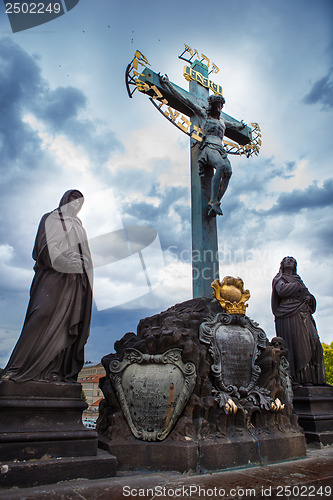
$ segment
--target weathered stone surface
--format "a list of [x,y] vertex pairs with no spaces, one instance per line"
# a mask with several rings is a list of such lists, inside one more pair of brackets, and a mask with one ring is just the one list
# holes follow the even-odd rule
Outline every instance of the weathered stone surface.
[[111,381],[124,414],[134,436],[147,441],[163,440],[167,437],[184,408],[194,387],[196,379],[195,367],[193,363],[183,363],[180,349],[171,349],[160,355],[143,354],[135,349],[125,349],[122,362],[114,360],[109,366]]
[[329,385],[323,386],[306,386],[295,388],[294,393],[294,407],[299,417],[299,423],[304,429],[306,438],[308,443],[319,446],[324,445],[329,445],[333,444],[333,386]]
[[91,456],[97,454],[97,432],[87,429],[82,422],[82,412],[88,406],[81,399],[81,384],[30,382],[18,383],[10,381],[0,381],[0,460],[10,461],[15,460],[25,460],[56,457]]
[[[109,477],[97,480],[82,480],[68,481],[55,484],[23,489],[16,488],[4,489],[0,492],[0,500],[83,500],[120,500],[125,498],[124,491],[128,499],[136,499],[155,500],[159,498],[173,498],[197,500],[207,499],[230,500],[251,498],[256,499],[269,498],[269,500],[280,500],[284,498],[295,498],[328,499],[331,495],[333,484],[333,447],[329,446],[318,450],[311,449],[307,458],[257,466],[239,468],[200,474],[187,473],[146,471],[143,473],[123,472],[115,477]],[[296,493],[290,497],[290,491]],[[139,495],[145,493],[144,497]]]
[[6,461],[1,470],[1,488],[8,488],[14,486],[20,488],[31,486],[44,485],[81,478],[90,479],[99,479],[114,476],[116,473],[116,468],[117,462],[115,457],[103,451],[98,451],[97,456],[92,456],[59,458],[40,460],[32,460],[17,462]]
[[[157,315],[140,321],[137,334],[128,333],[114,345],[117,352],[104,357],[102,361],[108,375],[100,383],[106,399],[101,403],[97,429],[106,448],[116,455],[120,469],[127,468],[139,469],[146,468],[157,470],[186,470],[177,464],[169,450],[172,443],[185,447],[189,455],[186,459],[187,466],[192,468],[192,460],[196,460],[196,470],[207,469],[218,469],[251,463],[260,463],[264,459],[259,450],[266,448],[266,458],[268,462],[305,455],[305,441],[304,436],[297,423],[297,418],[292,412],[290,396],[286,390],[286,381],[280,373],[282,349],[270,346],[265,336],[260,341],[260,349],[257,368],[261,387],[266,388],[272,399],[278,396],[284,406],[283,412],[261,407],[254,401],[240,400],[237,413],[227,413],[224,408],[220,407],[214,396],[214,378],[212,374],[213,359],[210,345],[202,343],[199,338],[199,326],[223,311],[217,301],[204,298],[198,298],[176,305]],[[153,355],[161,355],[169,349],[181,349],[183,362],[195,364],[197,376],[196,383],[191,396],[175,426],[165,440],[160,443],[147,443],[135,438],[125,418],[110,379],[110,367],[114,361],[121,362],[126,349],[135,349],[142,353]],[[138,451],[131,458],[130,451],[134,445]],[[273,443],[280,442],[281,446],[269,445],[271,438]],[[273,379],[271,372],[272,365],[275,371]]]
[[173,470],[181,472],[194,471],[197,469],[198,447],[196,441],[180,442],[172,440],[165,440],[162,442],[149,442],[140,440],[133,437],[126,440],[121,439],[109,441],[102,437],[99,446],[117,457],[117,469],[122,471],[127,470]]

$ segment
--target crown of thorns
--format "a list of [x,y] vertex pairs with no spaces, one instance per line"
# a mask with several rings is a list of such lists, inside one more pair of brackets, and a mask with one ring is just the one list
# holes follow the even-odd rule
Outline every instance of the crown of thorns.
[[216,94],[214,94],[208,97],[208,101],[210,105],[213,105],[218,102],[222,102],[222,104],[225,104],[225,98],[223,96]]

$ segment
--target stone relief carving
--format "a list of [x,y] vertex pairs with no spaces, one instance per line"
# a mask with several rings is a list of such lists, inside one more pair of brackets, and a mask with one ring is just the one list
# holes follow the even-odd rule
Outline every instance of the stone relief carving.
[[214,381],[213,394],[220,407],[224,408],[226,412],[236,412],[241,400],[244,399],[266,410],[273,409],[275,404],[268,389],[258,386],[258,380],[261,370],[256,361],[260,353],[266,348],[267,340],[266,334],[257,324],[244,315],[230,315],[226,313],[219,313],[212,318],[202,323],[199,328],[199,337],[202,342],[209,345],[209,351],[213,359],[211,370]]

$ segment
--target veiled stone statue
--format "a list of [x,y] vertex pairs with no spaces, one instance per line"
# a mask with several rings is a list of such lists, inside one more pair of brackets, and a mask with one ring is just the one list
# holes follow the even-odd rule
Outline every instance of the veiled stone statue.
[[296,271],[297,263],[294,258],[288,256],[282,260],[278,274],[274,278],[272,284],[272,311],[275,317],[276,336],[284,338],[289,353],[288,358],[291,376],[294,384],[301,385],[321,385],[326,383],[323,354],[322,348],[317,331],[315,322],[312,316],[316,308],[316,299],[309,291]]
[[77,215],[83,205],[84,199],[82,193],[76,190],[69,190],[62,197],[58,208],[42,217],[38,230],[33,251],[33,258],[36,262],[34,268],[35,274],[30,291],[30,299],[22,331],[8,363],[1,375],[1,380],[13,380],[17,382],[37,381],[50,382],[75,382],[84,362],[84,348],[89,334],[92,302],[92,262],[85,229]]

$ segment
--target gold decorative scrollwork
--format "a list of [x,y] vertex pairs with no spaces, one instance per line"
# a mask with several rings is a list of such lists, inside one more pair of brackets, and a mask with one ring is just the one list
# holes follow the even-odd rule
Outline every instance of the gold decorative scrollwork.
[[[203,131],[197,126],[192,124],[189,118],[172,108],[167,100],[156,86],[145,81],[145,75],[141,72],[150,65],[148,59],[137,49],[133,59],[126,69],[126,84],[129,97],[132,97],[136,90],[149,95],[152,103],[173,125],[177,126],[180,130],[193,139],[200,142],[203,140]],[[238,143],[228,140],[223,140],[223,146],[228,154],[250,156],[259,154],[261,143],[261,132],[258,123],[251,123],[252,129],[252,137],[251,142],[245,145],[239,145]],[[189,80],[195,80],[211,90],[216,94],[222,95],[222,87],[214,83],[208,78],[204,78],[201,74],[186,66],[184,67],[184,77]],[[197,54],[199,58],[199,52],[186,45],[183,53],[188,52],[193,57]],[[217,73],[219,69],[213,62],[211,72]],[[203,54],[200,55],[209,63],[209,59]]]
[[188,66],[184,66],[183,74],[184,78],[188,81],[195,81],[197,82],[204,87],[212,90],[215,94],[223,96],[223,91],[222,86],[216,84],[211,80],[208,78],[204,77],[201,73],[196,71],[192,68]]
[[[136,50],[134,57],[130,64],[127,66],[126,73],[126,84],[129,97],[132,97],[136,89],[142,92],[147,92],[149,89],[149,85],[143,82],[138,78],[144,74],[139,71],[139,65],[145,68],[150,64],[145,56],[138,50]],[[134,87],[133,91],[130,87]]]
[[[201,62],[206,61],[206,65],[209,69],[210,65],[210,60],[207,56],[202,53],[201,52],[201,57],[196,49],[193,49],[186,44],[184,44],[185,48],[179,58],[184,60],[188,62],[192,62],[192,60],[197,54],[197,56],[200,61]],[[220,72],[218,66],[214,63],[212,63],[212,67],[211,72],[216,73]],[[185,59],[183,56],[187,53],[191,54],[190,55],[190,59]]]
[[223,141],[224,148],[228,154],[240,155],[244,154],[248,157],[254,155],[258,156],[262,142],[261,139],[261,131],[259,125],[256,123],[251,123],[252,129],[252,137],[251,142],[247,144],[242,146],[235,142],[228,140]]

